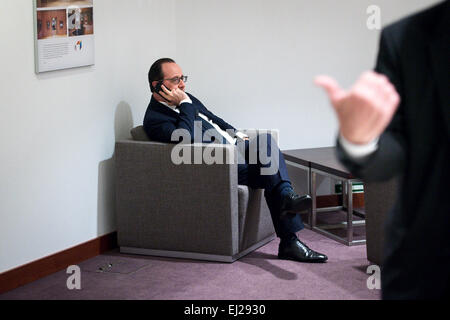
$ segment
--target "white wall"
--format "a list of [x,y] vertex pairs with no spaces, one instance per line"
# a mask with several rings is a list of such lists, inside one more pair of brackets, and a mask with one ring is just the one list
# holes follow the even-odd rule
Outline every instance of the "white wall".
[[435,2],[431,0],[328,1],[200,0],[95,0],[96,66],[38,75],[34,73],[33,15],[31,0],[0,0],[0,7],[0,111],[0,273],[90,240],[115,230],[113,165],[111,160],[116,139],[127,137],[132,126],[141,123],[149,98],[146,76],[150,64],[161,56],[173,56],[190,76],[190,91],[206,103],[208,107],[238,127],[275,128],[281,131],[281,147],[285,149],[333,145],[336,128],[335,120],[322,93],[313,87],[311,78],[318,73],[329,72],[348,86],[360,72],[373,66],[379,33],[365,29],[365,8],[370,4],[380,4],[385,22]]
[[131,126],[141,123],[149,100],[147,74],[150,63],[159,57],[176,55],[175,28],[175,1],[117,0],[95,0],[94,5],[96,48],[96,65],[91,67],[35,75],[34,68],[33,14],[31,0],[0,0],[0,37],[2,41],[0,53],[0,110],[0,153],[1,157],[0,174],[0,273],[13,268],[90,240],[115,230],[112,157],[116,138],[128,137]]
[[[206,106],[238,128],[267,128],[278,129],[280,133],[280,146],[282,150],[334,146],[338,127],[335,116],[322,90],[315,87],[312,81],[316,75],[323,73],[332,75],[345,87],[350,86],[362,72],[374,68],[379,44],[380,31],[367,29],[367,8],[372,4],[381,8],[382,25],[386,25],[406,15],[439,2],[435,0],[281,0],[277,1],[269,0],[179,0],[176,7],[177,35],[177,60],[189,77],[188,90],[205,102]],[[318,194],[327,194],[334,191],[334,181],[318,177]],[[291,169],[291,178],[302,174]],[[298,190],[305,190],[305,186],[298,185]]]
[[349,86],[363,71],[374,67],[380,32],[369,30],[366,26],[368,5],[375,4],[381,8],[383,25],[438,1],[428,0],[281,0],[277,1],[269,0],[178,0],[176,9],[178,61],[190,79],[188,85],[192,92],[206,102],[207,106],[239,128],[272,128],[280,130],[280,145],[282,149],[292,149],[329,146],[334,145],[337,126],[334,114],[330,108],[323,92],[313,85],[313,78],[320,73],[328,73],[334,76],[345,86]]

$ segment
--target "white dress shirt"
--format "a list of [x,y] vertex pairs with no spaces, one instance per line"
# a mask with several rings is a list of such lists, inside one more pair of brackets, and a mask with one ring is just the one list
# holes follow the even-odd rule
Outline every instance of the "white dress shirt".
[[[205,115],[201,113],[197,114],[206,121],[208,121],[225,139],[231,144],[235,145],[237,141],[237,138],[234,138],[227,132],[223,130],[215,123]],[[180,114],[180,110],[175,106],[171,106],[166,103],[167,102],[159,101],[162,104],[168,107],[174,111]],[[238,132],[237,131],[236,136],[243,140],[249,137],[242,132]],[[192,100],[188,97],[187,98],[182,101],[181,101],[180,105],[184,103],[187,103],[192,104]]]

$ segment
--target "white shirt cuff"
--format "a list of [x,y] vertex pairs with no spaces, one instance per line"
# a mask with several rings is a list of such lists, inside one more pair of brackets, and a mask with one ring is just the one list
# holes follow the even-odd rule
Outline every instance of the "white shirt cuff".
[[192,104],[192,100],[188,97],[187,98],[181,101],[180,104],[180,105],[184,103],[187,103]]
[[367,144],[361,145],[354,144],[345,139],[342,135],[341,133],[339,136],[339,140],[342,147],[345,150],[349,156],[357,160],[368,156],[378,150],[378,147],[379,137],[372,141]]

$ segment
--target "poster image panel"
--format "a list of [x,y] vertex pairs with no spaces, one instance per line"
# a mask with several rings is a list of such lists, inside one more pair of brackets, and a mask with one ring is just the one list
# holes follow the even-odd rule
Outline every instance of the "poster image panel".
[[51,8],[60,7],[77,6],[81,7],[82,6],[93,6],[93,0],[37,0],[36,7],[39,8]]
[[94,33],[93,26],[93,8],[68,8],[68,19],[70,23],[69,34],[70,37],[76,36],[87,35],[91,35]]
[[38,40],[51,38],[56,37],[67,37],[67,19],[66,10],[61,10],[37,11],[37,34]]
[[35,18],[35,63],[36,73],[93,65],[95,61],[94,18],[94,0],[34,0]]

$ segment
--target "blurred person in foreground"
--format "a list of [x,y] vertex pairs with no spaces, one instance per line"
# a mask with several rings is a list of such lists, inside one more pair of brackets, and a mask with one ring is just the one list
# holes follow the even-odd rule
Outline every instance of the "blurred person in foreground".
[[336,112],[340,126],[337,151],[339,159],[353,174],[366,182],[387,180],[398,175],[400,179],[398,198],[387,219],[381,278],[383,299],[431,299],[448,298],[450,294],[450,203],[449,199],[450,164],[450,1],[444,1],[436,6],[406,18],[387,27],[382,32],[378,59],[375,72],[370,71],[363,74],[350,90],[342,90],[335,80],[327,76],[316,77],[316,84],[325,89]]

